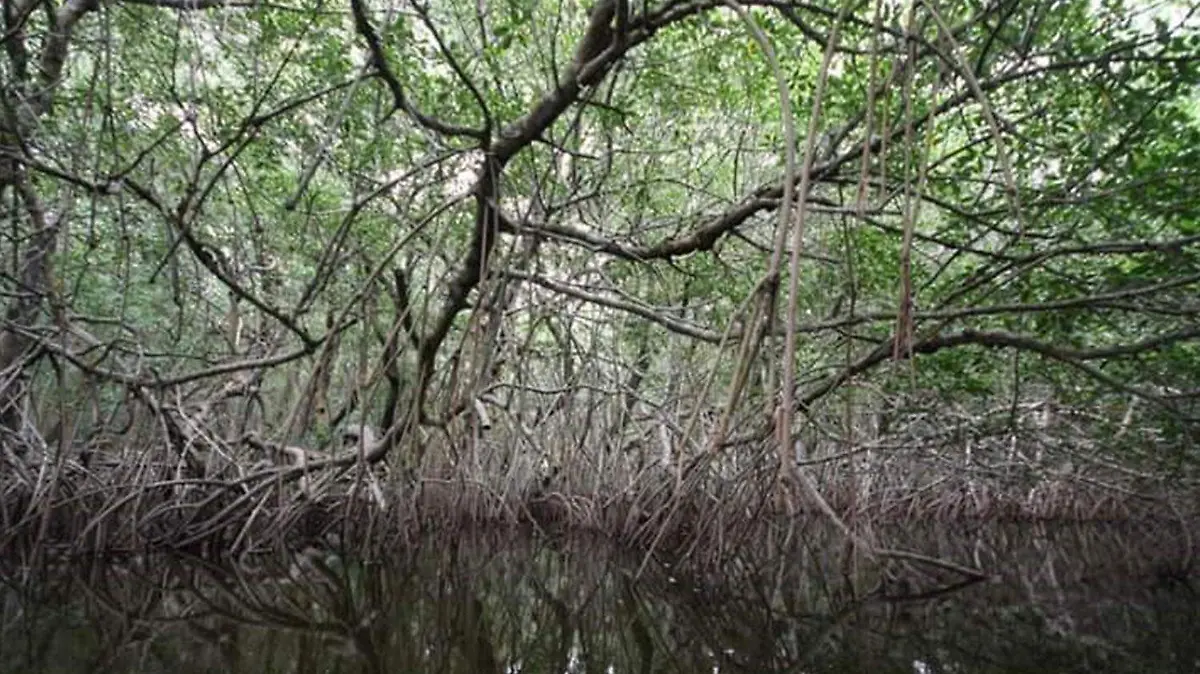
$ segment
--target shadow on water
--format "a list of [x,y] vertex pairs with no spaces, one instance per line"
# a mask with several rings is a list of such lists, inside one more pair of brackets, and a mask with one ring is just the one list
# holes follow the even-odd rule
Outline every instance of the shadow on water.
[[1200,596],[1186,556],[1157,543],[1156,534],[1114,527],[988,526],[972,532],[905,531],[912,549],[950,559],[966,559],[998,575],[991,580],[944,592],[961,581],[944,569],[898,559],[847,564],[833,535],[811,523],[794,539],[804,541],[772,561],[733,557],[714,570],[672,568],[595,540],[481,532],[429,538],[414,548],[371,563],[313,548],[289,557],[261,557],[232,566],[183,557],[135,557],[30,570],[0,566],[0,672],[776,672],[1200,672]]

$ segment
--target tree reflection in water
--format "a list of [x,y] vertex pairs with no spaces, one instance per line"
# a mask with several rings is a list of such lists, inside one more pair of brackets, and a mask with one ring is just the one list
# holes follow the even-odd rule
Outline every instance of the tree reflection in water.
[[312,549],[288,558],[266,556],[235,566],[176,556],[138,557],[36,570],[5,568],[0,633],[0,672],[637,672],[1085,672],[1200,671],[1200,640],[1195,639],[1199,601],[1183,557],[1160,545],[1162,537],[1113,528],[1028,526],[991,527],[966,535],[937,530],[904,532],[912,547],[946,559],[965,559],[997,573],[996,579],[945,593],[957,580],[945,570],[892,560],[881,564],[857,563],[848,576],[835,537],[812,524],[787,554],[733,557],[706,569],[668,567],[594,540],[482,534],[427,539],[422,546],[370,562]]

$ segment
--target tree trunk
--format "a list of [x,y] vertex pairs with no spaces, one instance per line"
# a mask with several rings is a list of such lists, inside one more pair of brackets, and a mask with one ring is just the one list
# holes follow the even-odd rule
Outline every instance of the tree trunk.
[[24,204],[32,232],[20,258],[20,267],[13,276],[19,281],[5,315],[5,323],[0,332],[0,426],[15,434],[21,430],[22,412],[28,392],[26,370],[36,352],[37,343],[31,336],[52,283],[51,258],[56,249],[60,218],[46,213],[24,176],[18,170],[16,187]]

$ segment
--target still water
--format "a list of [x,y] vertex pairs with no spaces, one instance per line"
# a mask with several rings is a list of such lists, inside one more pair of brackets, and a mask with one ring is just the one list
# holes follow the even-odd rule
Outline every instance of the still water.
[[816,528],[792,533],[787,551],[734,554],[706,566],[666,564],[594,539],[556,538],[500,532],[445,534],[371,560],[309,548],[305,555],[265,555],[226,565],[177,556],[131,557],[32,569],[0,561],[0,673],[214,672],[464,672],[808,672],[986,673],[1015,672],[1200,672],[1200,585],[1188,575],[1189,557],[1161,541],[1167,534],[1129,527],[1012,526],[953,532],[937,529],[903,532],[913,551],[986,569],[994,577],[964,587],[951,571],[909,559],[849,560],[834,538]]

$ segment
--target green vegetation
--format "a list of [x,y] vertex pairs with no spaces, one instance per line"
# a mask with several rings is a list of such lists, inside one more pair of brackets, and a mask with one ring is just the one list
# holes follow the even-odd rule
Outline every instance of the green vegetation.
[[401,512],[587,525],[651,546],[729,545],[722,533],[739,518],[819,512],[869,551],[865,522],[925,515],[1024,518],[1190,517],[1200,512],[1200,203],[1199,20],[1185,3],[993,0],[812,3],[690,0],[488,3],[127,0],[46,4],[6,2],[5,56],[0,59],[0,253],[5,309],[0,348],[0,546],[66,540],[84,549],[156,544],[237,547],[323,521]]

